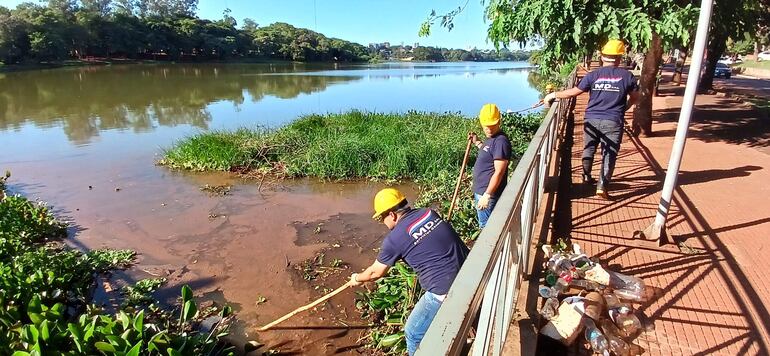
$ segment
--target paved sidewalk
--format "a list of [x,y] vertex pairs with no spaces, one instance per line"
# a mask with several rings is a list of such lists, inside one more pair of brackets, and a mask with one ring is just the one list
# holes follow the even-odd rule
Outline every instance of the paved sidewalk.
[[[682,89],[663,84],[660,91],[662,96],[655,99],[655,137],[635,139],[625,135],[610,191],[613,197],[608,202],[594,196],[594,188],[580,183],[580,160],[582,148],[582,115],[588,96],[580,95],[575,111],[575,138],[572,150],[572,183],[567,211],[559,211],[563,219],[572,220],[554,232],[556,237],[568,236],[612,269],[643,278],[655,293],[650,300],[636,307],[648,330],[635,340],[649,355],[710,354],[739,355],[770,355],[770,240],[770,127],[766,116],[733,99],[714,95],[698,97],[669,219],[669,231],[678,245],[658,246],[657,242],[634,238],[633,234],[652,223],[659,200],[682,99]],[[598,149],[594,165],[594,176],[598,175],[599,155]]]

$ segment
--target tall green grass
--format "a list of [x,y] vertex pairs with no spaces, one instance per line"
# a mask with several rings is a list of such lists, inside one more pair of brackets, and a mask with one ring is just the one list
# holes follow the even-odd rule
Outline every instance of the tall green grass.
[[[459,114],[414,112],[393,114],[351,111],[347,113],[303,116],[287,126],[276,130],[254,129],[241,129],[230,132],[217,131],[201,133],[184,139],[165,152],[165,156],[159,163],[175,168],[203,171],[208,170],[237,171],[267,168],[278,170],[283,174],[294,177],[307,176],[337,179],[353,178],[418,179],[430,179],[444,172],[457,170],[462,161],[468,131],[481,132],[476,120]],[[513,143],[515,153],[522,153],[540,122],[540,114],[524,115],[504,115],[504,130]]]

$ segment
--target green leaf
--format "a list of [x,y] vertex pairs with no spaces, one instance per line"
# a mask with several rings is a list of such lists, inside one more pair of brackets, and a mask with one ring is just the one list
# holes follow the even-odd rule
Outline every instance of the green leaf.
[[139,337],[141,338],[143,334],[143,332],[144,310],[141,310],[135,317],[133,323],[133,328],[139,333]]
[[403,333],[396,333],[398,334],[394,334],[386,336],[379,340],[378,347],[387,348],[395,346],[399,341],[403,339],[404,335]]
[[193,318],[197,312],[197,308],[195,302],[191,300],[188,301],[184,303],[183,312],[184,320],[189,320]]
[[22,328],[22,339],[31,344],[37,343],[39,336],[39,332],[35,325],[24,325]]
[[192,299],[193,295],[193,293],[191,289],[188,285],[184,285],[181,290],[182,298],[183,303],[188,301]]
[[68,323],[67,327],[68,331],[69,329],[71,340],[72,338],[77,348],[80,353],[83,353],[83,344],[81,343],[82,339],[82,332],[79,326],[73,323]]
[[115,347],[109,343],[99,341],[94,344],[94,345],[97,349],[103,352],[107,353],[107,352],[111,353],[115,353],[116,351]]
[[182,356],[181,352],[178,351],[172,348],[167,348],[168,356]]
[[96,325],[97,319],[98,321],[98,316],[94,316],[90,325],[86,328],[85,333],[83,340],[86,341],[90,340],[94,333]]
[[124,330],[129,329],[131,326],[131,320],[129,316],[123,311],[121,310],[118,315],[118,317],[122,325]]
[[11,355],[14,356],[30,356],[30,353],[23,351],[16,351]]
[[140,350],[141,352],[142,341],[140,341],[136,343],[126,355],[127,356],[139,356]]
[[50,336],[49,328],[49,324],[48,320],[44,320],[41,324],[40,333],[42,340],[47,342],[49,340]]

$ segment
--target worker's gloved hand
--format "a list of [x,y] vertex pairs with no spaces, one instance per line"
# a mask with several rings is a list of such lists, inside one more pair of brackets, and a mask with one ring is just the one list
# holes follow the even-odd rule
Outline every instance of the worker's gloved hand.
[[548,107],[556,100],[556,96],[555,92],[551,92],[544,97],[543,101],[546,105]]
[[350,279],[347,284],[348,286],[353,287],[359,286],[363,284],[362,282],[358,282],[357,279],[358,273],[353,273],[350,278]]
[[468,139],[471,140],[471,141],[473,145],[477,146],[482,142],[478,139],[478,135],[477,134],[473,132],[469,132],[468,135]]
[[489,205],[489,201],[491,197],[492,196],[488,193],[484,193],[479,199],[477,206],[477,209],[482,210],[486,209]]

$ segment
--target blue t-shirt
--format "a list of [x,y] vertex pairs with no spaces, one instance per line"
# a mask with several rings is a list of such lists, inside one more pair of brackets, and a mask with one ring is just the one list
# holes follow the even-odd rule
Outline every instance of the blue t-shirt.
[[584,92],[590,91],[589,99],[585,114],[585,118],[590,119],[601,119],[612,120],[622,122],[627,102],[627,95],[633,91],[638,90],[638,86],[635,78],[632,73],[625,69],[612,66],[605,66],[590,72],[580,81],[577,87]]
[[[494,164],[494,160],[506,160],[510,161],[512,148],[509,139],[503,132],[499,132],[495,136],[486,139],[477,156],[473,169],[473,191],[477,194],[483,195],[488,187],[491,179],[495,171]],[[507,171],[508,167],[506,165],[503,177],[501,182],[492,196],[494,198],[499,197],[507,184]]]
[[446,222],[434,211],[430,209],[423,208],[409,210],[401,217],[394,228],[385,238],[377,259],[381,263],[392,267],[400,258],[415,270],[420,284],[423,289],[438,295],[443,295],[447,293],[461,266],[468,254],[469,250],[450,225]]

